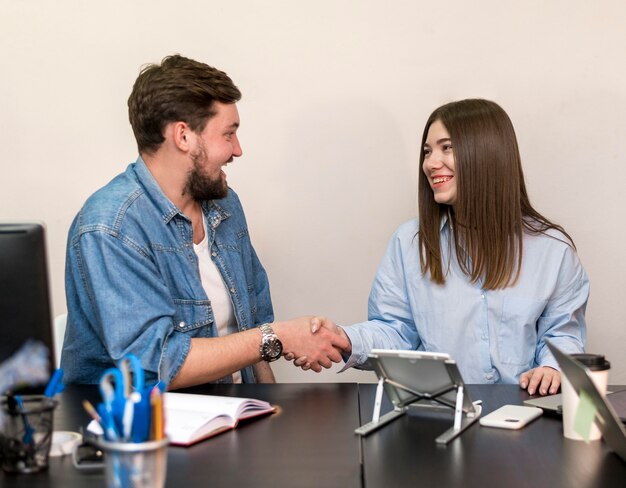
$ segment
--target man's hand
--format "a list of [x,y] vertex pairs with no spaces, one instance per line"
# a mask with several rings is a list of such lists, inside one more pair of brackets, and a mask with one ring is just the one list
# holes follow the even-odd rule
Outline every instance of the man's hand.
[[540,395],[554,394],[557,393],[561,383],[560,372],[550,367],[544,367],[538,367],[525,372],[520,377],[519,384],[522,389],[526,389],[530,395],[534,395],[538,391]]
[[318,373],[323,368],[330,368],[333,362],[337,363],[342,362],[341,351],[351,347],[347,336],[338,334],[327,328],[319,329],[316,334],[311,333],[311,322],[316,317],[308,316],[284,322],[277,322],[271,325],[282,343],[284,354],[287,359],[300,358],[306,358],[304,362],[310,366],[305,369],[312,369]]

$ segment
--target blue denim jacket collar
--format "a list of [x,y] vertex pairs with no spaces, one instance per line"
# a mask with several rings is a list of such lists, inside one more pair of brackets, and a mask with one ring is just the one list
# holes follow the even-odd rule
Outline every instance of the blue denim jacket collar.
[[133,168],[138,180],[143,187],[145,193],[154,203],[161,213],[163,222],[167,224],[174,216],[179,215],[187,219],[180,209],[168,199],[150,171],[143,159],[139,156]]
[[[144,160],[139,156],[134,167],[135,172],[139,181],[144,188],[145,192],[153,201],[156,207],[161,211],[163,222],[167,224],[173,218],[177,215],[189,221],[189,218],[165,195],[147,166]],[[209,226],[214,230],[224,220],[232,216],[214,200],[202,202],[202,207]]]
[[232,216],[231,214],[220,206],[216,201],[204,201],[202,204],[203,211],[205,216],[207,220],[207,227],[212,230],[214,230],[225,220]]

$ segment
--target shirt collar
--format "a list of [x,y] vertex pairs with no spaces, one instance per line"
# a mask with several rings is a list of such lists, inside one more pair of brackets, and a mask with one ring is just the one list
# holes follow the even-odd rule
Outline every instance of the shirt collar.
[[[139,156],[133,166],[134,171],[139,182],[143,187],[145,192],[155,204],[161,213],[161,217],[166,224],[175,216],[179,215],[188,220],[188,218],[164,193],[145,163],[143,159]],[[202,201],[201,204],[208,221],[208,225],[214,228],[222,221],[230,217],[230,213],[215,201]]]
[[166,196],[143,160],[140,155],[132,166],[138,181],[143,188],[147,196],[150,198],[161,213],[161,217],[166,224],[177,214],[183,215],[181,211]]
[[214,229],[224,220],[230,217],[232,215],[220,205],[219,205],[216,200],[209,201],[202,201],[202,207],[207,220],[207,225],[213,229]]
[[445,230],[449,230],[449,216],[447,212],[442,215],[440,222],[440,233],[444,231],[445,228]]

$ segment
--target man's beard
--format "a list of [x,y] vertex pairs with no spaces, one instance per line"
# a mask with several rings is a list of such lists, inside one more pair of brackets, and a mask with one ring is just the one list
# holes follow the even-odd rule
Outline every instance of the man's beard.
[[203,166],[208,160],[205,148],[202,144],[198,152],[189,154],[193,164],[193,168],[189,171],[183,192],[184,195],[187,194],[197,201],[206,200],[221,199],[226,197],[228,193],[228,186],[219,174],[215,180],[204,171]]

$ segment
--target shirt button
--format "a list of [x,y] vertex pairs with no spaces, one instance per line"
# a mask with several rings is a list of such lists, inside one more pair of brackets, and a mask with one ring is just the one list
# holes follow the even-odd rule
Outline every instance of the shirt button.
[[481,294],[481,299],[484,300],[485,299],[485,295],[483,294]]
[[234,294],[236,290],[234,289],[236,288],[232,287],[230,288],[230,292]]
[[186,325],[187,324],[183,321],[181,321],[180,323],[179,321],[179,326],[180,328],[184,328]]
[[217,252],[213,252],[210,254],[214,257],[218,256],[217,255]]

